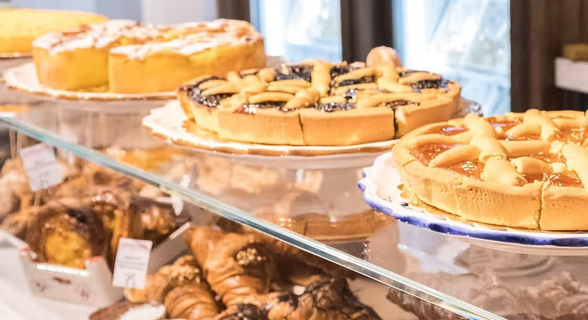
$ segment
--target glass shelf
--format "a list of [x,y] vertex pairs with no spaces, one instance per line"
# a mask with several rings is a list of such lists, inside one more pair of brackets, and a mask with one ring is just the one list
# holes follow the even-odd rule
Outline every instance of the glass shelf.
[[[469,319],[506,319],[497,315],[504,307],[503,302],[481,298],[489,283],[507,286],[538,286],[545,277],[566,271],[580,278],[583,274],[583,258],[561,258],[518,255],[491,251],[473,246],[459,239],[406,225],[372,211],[364,203],[357,184],[362,167],[323,170],[287,168],[242,162],[239,157],[200,151],[172,145],[153,137],[140,124],[143,117],[154,107],[162,106],[164,102],[145,101],[133,102],[87,102],[59,101],[11,92],[12,104],[23,103],[19,108],[0,109],[0,121],[17,131],[54,146],[65,154],[69,153],[139,179],[216,214],[270,235],[301,249],[343,266],[372,279]],[[515,268],[501,265],[496,261],[511,261],[523,259]],[[8,96],[6,91],[0,91],[0,98]],[[524,313],[528,310],[519,309],[512,313]],[[578,281],[588,282],[585,276]]]

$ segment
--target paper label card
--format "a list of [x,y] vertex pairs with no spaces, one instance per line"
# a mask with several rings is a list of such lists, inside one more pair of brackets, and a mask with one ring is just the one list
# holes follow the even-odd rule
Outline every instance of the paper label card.
[[121,238],[119,243],[115,262],[113,278],[113,286],[118,287],[129,288],[144,289],[145,285],[151,250],[153,243],[147,240],[141,240],[126,238]]
[[33,146],[21,149],[20,154],[28,179],[31,191],[35,191],[42,190],[61,183],[63,175],[62,168],[56,161],[55,154],[53,149],[54,148],[46,144],[40,143]]

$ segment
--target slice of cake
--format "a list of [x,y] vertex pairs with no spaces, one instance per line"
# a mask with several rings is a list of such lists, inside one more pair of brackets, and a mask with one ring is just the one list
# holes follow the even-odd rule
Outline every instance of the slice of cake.
[[11,8],[12,9],[0,9],[0,53],[31,53],[34,39],[49,32],[55,32],[73,28],[77,28],[83,25],[103,22],[107,20],[106,17],[96,14],[81,12],[46,10]]

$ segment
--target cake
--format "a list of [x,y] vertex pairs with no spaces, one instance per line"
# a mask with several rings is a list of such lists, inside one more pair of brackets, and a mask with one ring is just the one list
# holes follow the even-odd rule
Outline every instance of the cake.
[[400,174],[405,189],[415,200],[470,221],[512,227],[558,231],[588,230],[588,115],[578,111],[541,111],[532,109],[524,113],[510,113],[504,116],[484,118],[471,114],[462,119],[436,123],[419,128],[403,138],[392,150],[394,162]]
[[103,16],[96,14],[81,12],[31,9],[13,8],[8,9],[0,9],[0,54],[11,54],[15,53],[24,54],[28,54],[32,53],[32,44],[35,38],[50,32],[57,32],[67,29],[80,27],[82,25],[104,22],[108,19]]
[[187,128],[194,130],[204,129],[216,133],[221,139],[253,143],[277,145],[342,146],[389,140],[401,136],[422,125],[448,119],[456,109],[460,98],[460,87],[458,83],[444,79],[440,75],[397,67],[394,58],[383,59],[374,53],[385,49],[377,48],[370,55],[370,63],[334,64],[320,60],[310,60],[298,65],[284,66],[277,69],[268,68],[247,70],[240,72],[231,71],[224,77],[210,74],[198,78],[176,90],[178,98],[188,119]]
[[100,86],[108,87],[112,93],[142,93],[172,91],[186,81],[205,74],[222,75],[229,71],[263,67],[266,63],[263,38],[248,22],[233,20],[217,20],[210,22],[181,24],[173,26],[159,25],[147,25],[125,20],[113,20],[102,23],[95,24],[68,31],[48,34],[35,40],[33,54],[39,82],[51,88],[65,90],[77,90],[89,87]]

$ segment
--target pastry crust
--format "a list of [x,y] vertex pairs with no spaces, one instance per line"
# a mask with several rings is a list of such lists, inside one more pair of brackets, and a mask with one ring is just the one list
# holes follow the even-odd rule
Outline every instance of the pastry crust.
[[[392,150],[393,158],[405,188],[412,196],[429,205],[467,220],[502,226],[558,231],[588,230],[588,181],[583,180],[583,158],[588,152],[582,145],[586,143],[581,132],[567,135],[562,128],[553,125],[561,116],[573,117],[577,114],[540,112],[531,110],[532,117],[518,116],[505,118],[497,117],[484,120],[473,116],[460,120],[427,125],[416,130],[404,137]],[[516,127],[518,122],[528,118],[540,123],[542,135],[520,136],[513,140],[504,134],[503,127]],[[463,146],[480,148],[479,158],[460,151]],[[488,133],[480,121],[492,124],[494,132]],[[459,162],[457,169],[454,165],[455,161],[443,160],[456,157]],[[532,139],[548,139],[552,142]],[[457,128],[457,134],[450,133]],[[472,139],[464,139],[468,134]],[[544,134],[548,131],[557,133]]]
[[378,141],[390,140],[394,138],[395,133],[394,120],[394,112],[391,108],[383,107],[377,107],[368,109],[358,109],[335,112],[330,114],[314,109],[301,109],[300,115],[305,145],[352,145]]
[[121,93],[142,93],[172,91],[184,82],[205,74],[222,75],[231,70],[240,70],[263,67],[266,63],[263,38],[249,23],[242,21],[222,19],[210,22],[182,24],[173,26],[155,25],[143,25],[132,21],[120,20],[113,20],[64,32],[47,34],[35,40],[33,54],[39,82],[51,88],[66,90],[76,90],[97,86],[109,87],[110,92]]
[[241,113],[236,113],[229,109],[218,109],[218,122],[219,126],[218,133],[221,139],[252,142],[262,142],[266,144],[286,145],[304,145],[304,141],[299,112],[295,111],[284,112],[274,109],[258,109],[255,114]]
[[[385,65],[374,65],[367,67],[361,63],[333,65],[323,61],[308,61],[304,64],[273,69],[268,68],[248,70],[240,73],[230,72],[223,78],[212,76],[199,78],[176,91],[189,123],[217,133],[223,139],[253,143],[279,145],[344,146],[391,140],[419,127],[436,121],[449,119],[456,109],[460,99],[460,87],[458,83],[445,80],[438,75],[432,73],[396,68],[390,59],[374,59],[384,61]],[[388,51],[377,48],[380,55]]]
[[540,228],[543,230],[564,231],[571,230],[588,230],[588,190],[579,188],[561,187],[546,184],[546,188],[543,191],[542,197],[541,216],[539,222]]

